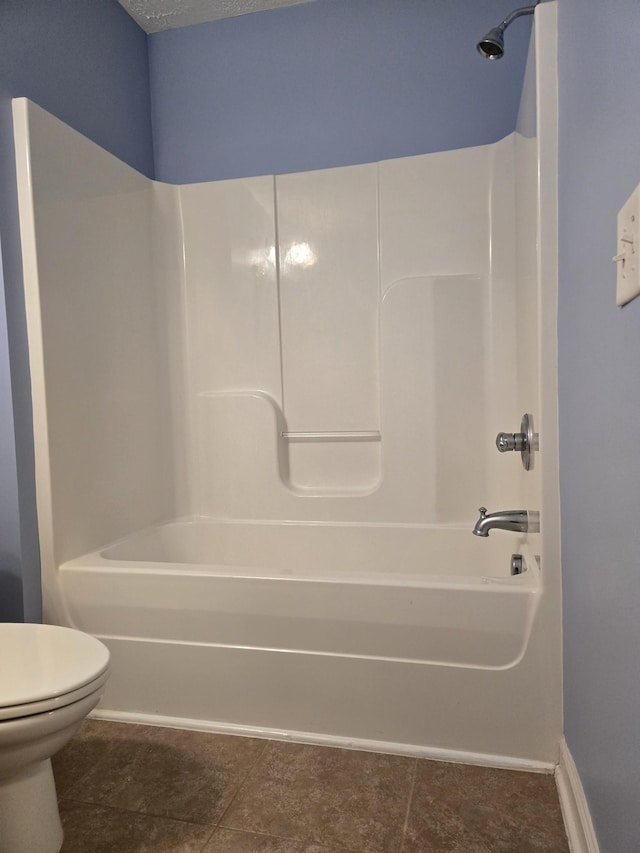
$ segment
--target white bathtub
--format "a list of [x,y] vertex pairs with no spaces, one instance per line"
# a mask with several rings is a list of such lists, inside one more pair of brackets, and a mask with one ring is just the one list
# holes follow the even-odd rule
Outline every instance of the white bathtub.
[[382,525],[217,521],[179,521],[158,526],[60,566],[59,577],[71,624],[102,638],[113,652],[113,672],[102,705],[105,716],[341,743],[352,743],[409,752],[448,750],[517,757],[526,754],[520,745],[523,715],[528,714],[538,686],[529,666],[539,594],[539,572],[533,555],[524,550],[526,573],[510,576],[510,555],[520,550],[520,537],[500,531],[483,540],[472,535],[469,528]]

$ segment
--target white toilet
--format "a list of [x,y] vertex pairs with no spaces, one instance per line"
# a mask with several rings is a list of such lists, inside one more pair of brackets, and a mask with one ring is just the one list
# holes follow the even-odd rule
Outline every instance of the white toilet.
[[0,623],[0,852],[5,853],[58,853],[62,845],[62,831],[50,758],[68,742],[78,729],[86,716],[98,703],[109,675],[109,651],[100,641],[77,630],[52,625]]

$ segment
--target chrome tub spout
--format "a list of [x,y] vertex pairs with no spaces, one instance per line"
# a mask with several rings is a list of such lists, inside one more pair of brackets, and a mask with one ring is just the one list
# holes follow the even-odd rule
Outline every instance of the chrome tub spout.
[[487,537],[491,529],[500,529],[518,532],[539,532],[539,513],[525,510],[505,510],[488,513],[485,507],[479,507],[480,516],[472,532],[478,536]]

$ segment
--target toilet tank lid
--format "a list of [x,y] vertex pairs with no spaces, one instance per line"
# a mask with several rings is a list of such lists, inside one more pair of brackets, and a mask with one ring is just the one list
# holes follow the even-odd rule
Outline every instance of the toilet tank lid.
[[91,636],[76,630],[59,626],[24,623],[0,623],[0,707],[4,707],[38,701],[71,692],[95,679],[105,671],[109,663],[109,651],[103,643]]

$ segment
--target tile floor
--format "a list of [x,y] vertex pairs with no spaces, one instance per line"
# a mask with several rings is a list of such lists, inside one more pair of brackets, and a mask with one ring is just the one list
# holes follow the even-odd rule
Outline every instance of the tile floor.
[[553,777],[386,755],[188,731],[87,720],[78,736],[53,759],[65,836],[62,853],[446,853],[507,853],[569,853]]

